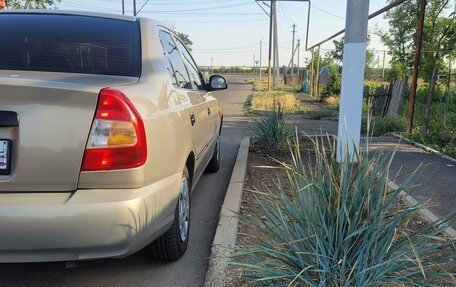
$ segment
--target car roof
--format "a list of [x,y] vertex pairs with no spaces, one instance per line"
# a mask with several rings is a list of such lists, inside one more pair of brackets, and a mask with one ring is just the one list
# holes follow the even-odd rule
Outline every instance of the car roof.
[[[131,21],[131,22],[140,21],[143,17],[134,16],[117,14],[106,13],[86,11],[80,11],[48,9],[26,9],[22,10],[4,10],[0,11],[1,14],[5,13],[6,14],[33,14],[56,15],[65,15],[82,16],[103,18],[120,20]],[[150,21],[153,21],[158,26],[158,22],[149,18],[146,18]]]

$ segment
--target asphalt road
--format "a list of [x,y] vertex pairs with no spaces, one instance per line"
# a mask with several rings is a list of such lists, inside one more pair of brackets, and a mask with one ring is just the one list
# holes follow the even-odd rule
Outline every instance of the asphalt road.
[[218,221],[218,216],[230,178],[241,139],[250,134],[249,121],[242,116],[242,106],[251,89],[250,85],[246,84],[241,76],[228,76],[229,90],[213,93],[219,100],[224,113],[224,123],[221,140],[222,156],[222,166],[218,173],[204,175],[193,192],[192,196],[190,240],[187,252],[179,261],[166,264],[152,261],[144,250],[126,258],[80,262],[77,268],[65,269],[65,262],[30,264],[0,264],[0,286],[108,286],[199,286],[203,284],[210,254],[211,245]]

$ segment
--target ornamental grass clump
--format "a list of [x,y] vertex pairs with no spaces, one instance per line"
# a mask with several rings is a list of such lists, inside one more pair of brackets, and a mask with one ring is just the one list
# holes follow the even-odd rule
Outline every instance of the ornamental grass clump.
[[272,111],[270,111],[257,122],[254,127],[254,140],[268,150],[273,150],[285,148],[287,146],[292,133],[290,125],[286,121],[283,105],[274,103]]
[[421,167],[407,174],[403,184],[393,191],[387,188],[389,168],[394,155],[380,152],[373,155],[368,154],[368,143],[365,143],[356,163],[344,162],[339,164],[335,159],[335,147],[328,138],[328,143],[318,140],[314,141],[315,159],[307,163],[302,159],[298,140],[292,149],[292,164],[286,167],[292,192],[285,192],[280,183],[276,182],[264,192],[258,192],[257,198],[260,212],[251,216],[240,216],[240,222],[260,234],[251,246],[239,246],[230,263],[241,268],[243,278],[255,285],[270,286],[449,286],[456,283],[454,276],[455,252],[455,240],[440,236],[449,223],[454,223],[455,213],[448,215],[440,221],[425,225],[413,230],[403,227],[416,217],[421,206],[404,207],[398,204],[400,191],[411,188],[411,180],[418,174]]

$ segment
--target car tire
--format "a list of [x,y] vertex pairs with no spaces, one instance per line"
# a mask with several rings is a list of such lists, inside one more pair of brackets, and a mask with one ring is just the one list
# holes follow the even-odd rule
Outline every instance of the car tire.
[[220,136],[217,136],[216,143],[211,160],[206,168],[206,172],[213,173],[217,172],[220,168],[221,162],[220,140]]
[[188,171],[186,167],[183,172],[180,191],[177,206],[175,210],[175,214],[173,223],[169,230],[151,244],[150,249],[151,254],[154,259],[166,262],[176,261],[183,256],[188,246],[190,225],[190,199],[191,183]]

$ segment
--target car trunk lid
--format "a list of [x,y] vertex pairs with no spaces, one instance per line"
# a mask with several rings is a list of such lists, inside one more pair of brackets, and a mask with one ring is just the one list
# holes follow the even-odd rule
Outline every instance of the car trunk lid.
[[[111,87],[132,83],[139,79],[135,77],[130,77],[42,72],[8,71],[0,71],[0,145],[0,160],[5,168],[0,168],[0,192],[10,192],[71,191],[76,190],[83,156],[97,104],[99,92],[102,88]],[[15,117],[17,124],[11,122]]]

